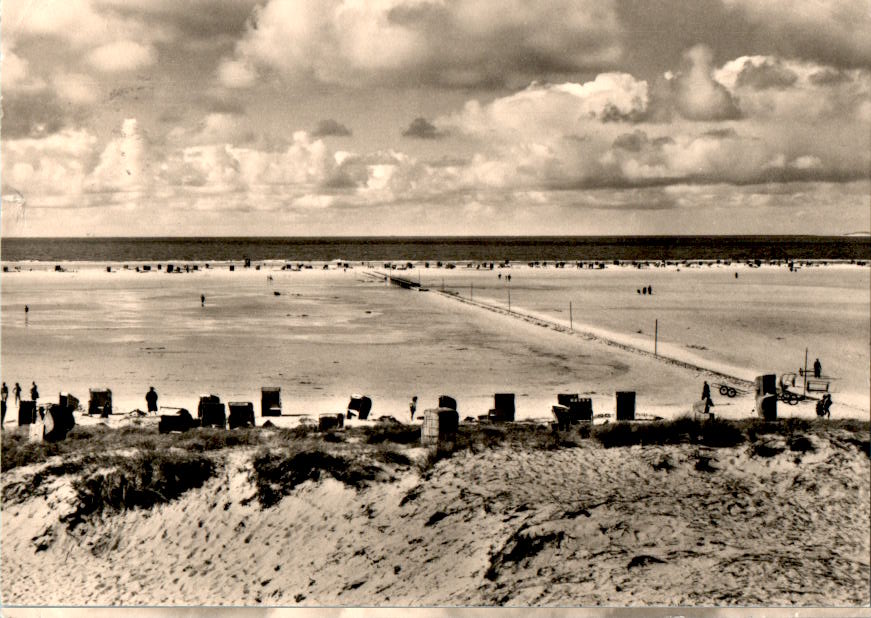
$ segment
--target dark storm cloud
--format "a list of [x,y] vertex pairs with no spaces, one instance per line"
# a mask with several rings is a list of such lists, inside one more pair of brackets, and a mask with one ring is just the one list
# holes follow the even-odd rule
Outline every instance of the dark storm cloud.
[[95,7],[100,10],[111,12],[122,17],[146,22],[159,26],[175,28],[190,38],[206,40],[224,36],[237,38],[243,33],[248,19],[254,7],[258,4],[257,0],[236,0],[229,2],[218,0],[187,0],[183,3],[172,0],[161,0],[144,4],[133,2],[119,2],[115,0],[96,0]]
[[236,99],[225,97],[209,96],[202,99],[202,105],[208,113],[217,113],[238,116],[244,115],[246,111],[244,103]]
[[613,142],[613,147],[632,152],[640,152],[644,146],[648,143],[648,139],[646,133],[637,129],[636,131],[618,136]]
[[808,79],[813,85],[824,86],[837,85],[851,81],[851,78],[843,70],[823,69],[810,75]]
[[2,120],[0,120],[0,131],[4,140],[31,137],[43,137],[60,131],[84,120],[88,114],[85,108],[71,105],[63,105],[56,95],[46,89],[35,93],[18,93],[5,95],[2,99]]
[[402,132],[402,136],[406,137],[431,140],[444,138],[447,134],[439,129],[425,118],[419,117],[414,119],[410,125]]
[[751,62],[747,61],[738,76],[736,82],[736,87],[749,87],[757,90],[770,89],[784,89],[793,85],[798,80],[798,75],[779,62],[766,61],[759,65],[755,65]]
[[713,129],[704,132],[702,135],[708,137],[719,139],[728,139],[737,138],[738,136],[737,132],[732,127],[725,127],[727,128]]
[[323,137],[332,136],[343,137],[352,135],[352,131],[343,124],[334,119],[331,118],[327,119],[319,120],[317,127],[313,130],[312,135],[315,137]]

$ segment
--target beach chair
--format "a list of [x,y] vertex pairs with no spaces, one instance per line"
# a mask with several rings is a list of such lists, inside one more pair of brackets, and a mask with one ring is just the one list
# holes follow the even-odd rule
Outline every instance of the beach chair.
[[212,427],[225,428],[227,423],[225,407],[225,404],[221,403],[218,396],[214,395],[208,395],[200,398],[198,409],[198,416],[201,422],[201,427]]
[[457,404],[456,400],[452,397],[445,395],[439,396],[438,405],[439,408],[444,408],[448,409],[457,410]]
[[186,432],[197,424],[186,409],[180,409],[177,414],[171,415],[161,415],[158,427],[159,433],[180,432]]
[[281,391],[280,387],[261,387],[261,416],[281,416]]
[[106,417],[112,413],[112,391],[109,389],[89,389],[90,396],[88,410],[88,415],[93,415],[98,414],[102,417]]
[[494,396],[494,409],[489,410],[488,419],[494,422],[513,422],[515,418],[515,397],[514,393],[496,393]]
[[367,420],[372,406],[372,400],[368,396],[360,395],[352,395],[349,403],[347,407],[347,418],[352,418],[356,415],[361,420]]
[[230,430],[240,427],[255,427],[254,407],[252,402],[228,402],[229,413],[228,422]]
[[616,421],[630,421],[635,420],[635,413],[636,393],[633,391],[618,391],[616,394]]
[[29,425],[36,422],[36,402],[29,400],[22,400],[19,402],[18,425],[20,426]]
[[456,410],[448,408],[440,408],[424,410],[424,419],[421,431],[421,443],[424,445],[435,445],[445,447],[455,442],[459,421],[459,416]]

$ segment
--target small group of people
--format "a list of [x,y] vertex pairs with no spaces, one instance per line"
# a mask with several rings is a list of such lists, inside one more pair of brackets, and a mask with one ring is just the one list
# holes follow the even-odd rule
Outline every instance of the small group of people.
[[[5,421],[5,416],[7,409],[7,403],[9,391],[7,384],[4,381],[0,387],[0,414],[2,414],[0,425]],[[18,382],[16,382],[13,388],[13,394],[16,406],[20,404],[21,398],[22,388]],[[31,399],[35,402],[38,400],[39,396],[38,388],[34,380],[30,389]]]
[[650,285],[637,289],[637,294],[649,295],[653,295],[652,286]]
[[[511,280],[511,275],[509,274],[508,273],[505,277],[505,278],[509,283]],[[501,280],[502,279],[502,275],[503,274],[499,273],[497,274],[497,278]]]

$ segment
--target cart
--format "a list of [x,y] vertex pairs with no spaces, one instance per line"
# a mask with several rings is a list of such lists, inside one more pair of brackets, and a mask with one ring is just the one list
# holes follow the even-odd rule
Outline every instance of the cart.
[[744,395],[748,393],[745,389],[738,388],[728,384],[722,383],[713,383],[714,387],[718,388],[720,394],[727,397],[732,398],[736,397],[739,394]]

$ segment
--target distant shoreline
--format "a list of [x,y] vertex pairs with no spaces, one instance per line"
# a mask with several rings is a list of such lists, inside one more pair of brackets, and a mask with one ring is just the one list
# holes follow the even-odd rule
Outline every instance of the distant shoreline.
[[282,260],[290,262],[373,261],[461,261],[465,262],[594,261],[767,260],[871,260],[871,236],[850,234],[839,236],[786,235],[782,236],[727,236],[705,235],[666,236],[547,236],[403,237],[207,237],[89,238],[4,238],[0,244],[0,258],[5,263],[29,261],[38,262],[139,262],[144,261],[169,262],[241,261],[248,257],[253,261]]

